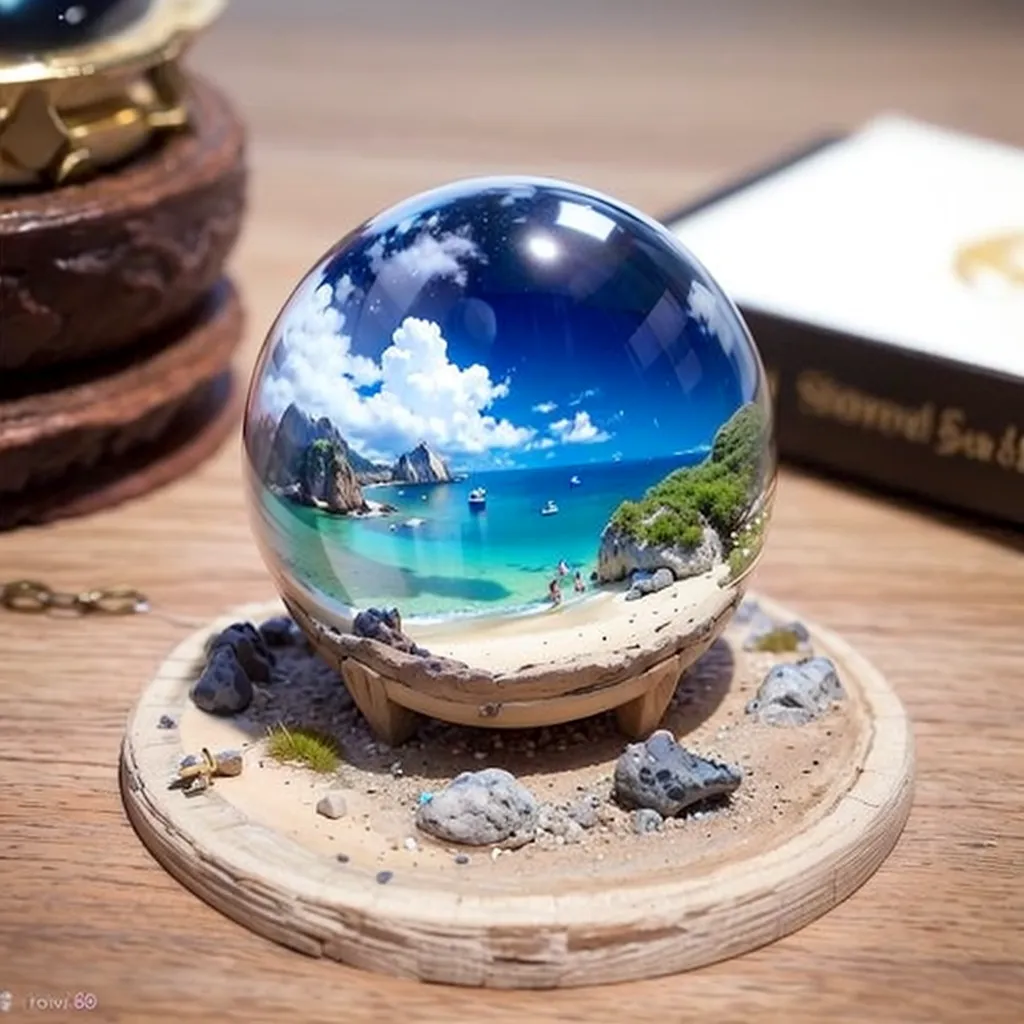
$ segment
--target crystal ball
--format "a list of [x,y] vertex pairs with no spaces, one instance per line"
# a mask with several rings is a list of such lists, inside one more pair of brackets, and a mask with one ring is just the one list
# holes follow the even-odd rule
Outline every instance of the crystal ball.
[[58,50],[90,43],[119,31],[134,23],[151,7],[153,0],[0,0],[0,52],[27,54]]
[[604,652],[668,643],[673,635],[727,620],[766,537],[775,473],[771,412],[763,365],[741,316],[711,276],[668,230],[638,211],[593,191],[546,179],[490,178],[459,182],[416,196],[364,222],[317,261],[289,298],[266,338],[249,386],[244,431],[244,462],[255,537],[285,601],[318,622],[345,630],[365,611],[404,638],[498,671],[505,663],[595,657]]

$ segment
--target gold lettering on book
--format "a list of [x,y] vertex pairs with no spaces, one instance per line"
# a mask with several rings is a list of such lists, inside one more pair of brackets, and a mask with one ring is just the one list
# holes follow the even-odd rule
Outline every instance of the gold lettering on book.
[[818,416],[832,419],[850,426],[892,437],[902,438],[913,443],[926,443],[931,440],[935,419],[935,407],[931,402],[918,407],[909,407],[841,384],[826,374],[816,371],[806,371],[798,375],[796,386],[799,403],[802,411]]
[[945,457],[960,455],[973,461],[991,462],[995,454],[996,442],[992,435],[985,431],[969,428],[966,424],[966,415],[963,409],[956,408],[946,408],[940,414],[935,450],[937,455]]
[[823,371],[807,370],[798,374],[795,382],[799,411],[805,415],[832,420],[852,428],[928,447],[939,457],[958,458],[994,465],[1004,470],[1024,474],[1024,429],[1018,424],[1008,424],[996,433],[971,425],[965,410],[956,406],[940,407],[934,402],[910,405],[884,398],[844,384]]
[[996,454],[996,459],[1001,467],[1009,469],[1015,468],[1018,458],[1019,449],[1017,428],[1009,425],[1004,432],[1000,441]]

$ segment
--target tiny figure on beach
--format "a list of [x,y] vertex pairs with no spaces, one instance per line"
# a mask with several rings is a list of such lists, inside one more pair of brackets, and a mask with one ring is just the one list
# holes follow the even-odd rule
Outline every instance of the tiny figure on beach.
[[558,564],[557,569],[558,576],[561,577],[568,575],[569,571],[569,567],[565,559],[561,559]]
[[562,596],[561,592],[561,588],[557,577],[551,580],[549,584],[549,598],[553,606],[560,605]]
[[579,570],[576,570],[574,577],[574,591],[577,593],[583,593],[586,589],[586,585]]

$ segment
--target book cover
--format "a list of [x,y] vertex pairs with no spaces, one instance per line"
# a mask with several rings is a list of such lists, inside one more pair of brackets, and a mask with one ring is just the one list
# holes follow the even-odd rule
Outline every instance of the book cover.
[[1024,526],[1024,150],[897,116],[887,115],[846,136],[828,139],[663,220],[731,295],[744,315],[764,358],[775,398],[780,455],[970,513]]

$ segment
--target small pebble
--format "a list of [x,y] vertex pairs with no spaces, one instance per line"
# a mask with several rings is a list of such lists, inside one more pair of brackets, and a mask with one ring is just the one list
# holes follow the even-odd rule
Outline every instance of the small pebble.
[[648,808],[642,808],[635,811],[633,818],[633,830],[638,834],[642,835],[661,830],[665,819],[655,810]]
[[473,756],[476,761],[482,761],[486,759],[487,754],[483,751],[476,751]]
[[411,852],[418,850],[418,845],[414,837],[407,837],[404,841],[404,848]]
[[404,770],[402,764],[396,761],[390,765],[389,771],[392,776],[397,778],[404,776]]
[[458,854],[454,859],[455,863],[459,865],[464,865],[468,864],[470,859],[467,855],[463,854]]
[[350,859],[349,855],[342,853],[338,853],[336,856],[336,860],[340,863],[348,863]]
[[337,819],[343,817],[347,811],[347,805],[344,797],[340,792],[332,791],[324,795],[318,802],[316,806],[316,812],[321,815],[330,819]]
[[157,727],[160,729],[171,729],[176,727],[176,722],[169,715],[163,714],[159,719]]
[[383,885],[391,881],[393,877],[393,872],[386,870],[377,873],[376,878],[376,883]]
[[492,861],[496,861],[500,856],[502,851],[499,847],[494,847],[491,851],[491,857]]

